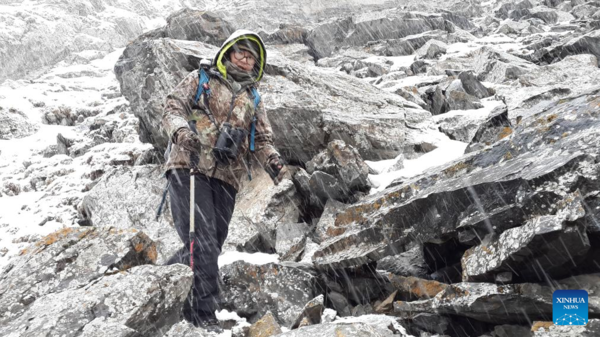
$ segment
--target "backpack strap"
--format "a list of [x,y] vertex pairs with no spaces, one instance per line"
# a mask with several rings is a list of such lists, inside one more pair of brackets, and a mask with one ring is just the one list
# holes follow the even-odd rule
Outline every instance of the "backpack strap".
[[255,125],[257,120],[256,115],[256,111],[260,102],[261,98],[260,95],[255,87],[251,87],[251,91],[254,98],[254,109],[255,113],[253,115],[251,125],[251,130],[250,147],[250,151],[253,152],[255,151],[255,137],[256,127]]

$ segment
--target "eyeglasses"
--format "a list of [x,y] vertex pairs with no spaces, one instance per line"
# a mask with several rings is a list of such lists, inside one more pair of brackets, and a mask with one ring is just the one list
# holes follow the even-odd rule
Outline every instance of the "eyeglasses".
[[237,60],[240,61],[244,59],[246,59],[245,63],[255,63],[256,61],[254,57],[250,52],[246,51],[235,51],[235,49],[232,53],[233,57]]

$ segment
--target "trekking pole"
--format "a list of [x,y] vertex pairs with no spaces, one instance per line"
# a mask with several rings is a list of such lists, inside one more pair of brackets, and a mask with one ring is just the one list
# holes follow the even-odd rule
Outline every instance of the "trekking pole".
[[[195,272],[194,269],[194,252],[195,230],[195,175],[199,172],[197,166],[199,162],[199,158],[198,155],[192,152],[190,156],[190,218],[189,229],[190,251],[190,266],[192,270],[193,275],[193,279],[190,298],[191,302],[190,304],[193,309],[194,297]],[[190,122],[189,124],[192,131],[197,134],[198,133],[195,124]]]

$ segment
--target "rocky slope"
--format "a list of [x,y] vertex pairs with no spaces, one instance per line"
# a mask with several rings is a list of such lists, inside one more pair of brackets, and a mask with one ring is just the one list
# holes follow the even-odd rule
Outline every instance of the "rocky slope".
[[[259,167],[240,192],[220,263],[223,300],[218,316],[230,336],[595,336],[600,334],[600,227],[598,221],[600,202],[600,68],[600,4],[596,1],[399,1],[285,2],[281,1],[201,1],[192,8],[184,2],[92,2],[5,1],[0,4],[0,60],[7,65],[0,72],[0,224],[0,336],[36,336],[43,328],[50,336],[201,336],[209,334],[182,321],[178,313],[192,282],[187,266],[159,266],[179,245],[168,207],[160,218],[155,217],[164,182],[160,165],[166,140],[160,124],[164,96],[205,57],[212,57],[220,43],[238,27],[257,30],[268,44],[268,67],[260,90],[275,132],[275,143],[290,164],[290,176],[276,187]],[[589,324],[567,328],[552,325],[552,292],[557,289],[586,289],[589,294]]]

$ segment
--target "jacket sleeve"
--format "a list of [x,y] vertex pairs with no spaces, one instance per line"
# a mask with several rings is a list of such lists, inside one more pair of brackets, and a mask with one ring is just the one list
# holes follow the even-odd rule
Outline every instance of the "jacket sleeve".
[[276,156],[280,156],[273,143],[273,135],[272,128],[262,102],[262,100],[257,107],[256,116],[257,118],[255,134],[255,155],[258,161],[264,168],[267,167],[268,160]]
[[[192,109],[194,105],[194,96],[195,96],[199,80],[197,71],[194,71],[189,74],[167,95],[164,106],[164,110],[162,118],[162,125],[170,140],[172,140],[176,131],[182,128],[189,128],[188,122],[189,117],[192,113]],[[198,100],[200,105],[202,100]]]

